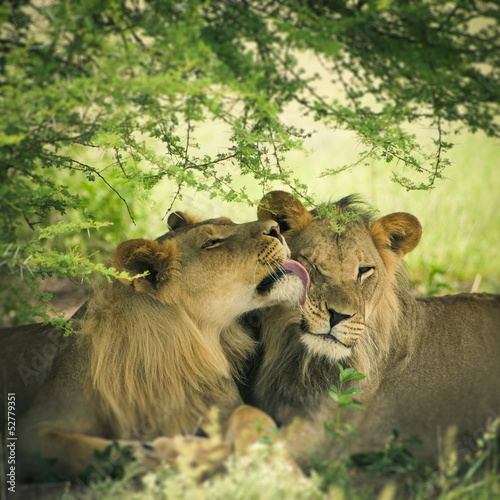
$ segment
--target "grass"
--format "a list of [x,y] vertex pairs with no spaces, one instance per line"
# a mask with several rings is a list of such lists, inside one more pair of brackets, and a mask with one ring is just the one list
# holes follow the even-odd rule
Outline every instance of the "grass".
[[[267,445],[259,445],[250,450],[249,454],[238,459],[231,458],[226,465],[226,471],[200,482],[200,471],[189,467],[180,467],[177,471],[165,466],[153,471],[145,471],[138,462],[127,464],[123,476],[118,479],[107,478],[90,486],[91,498],[98,500],[171,500],[276,500],[281,499],[294,500],[339,499],[354,500],[407,500],[412,499],[459,500],[495,500],[500,498],[500,439],[490,432],[482,441],[480,447],[474,456],[460,462],[452,452],[442,459],[438,468],[417,462],[396,439],[389,441],[385,451],[341,461],[317,464],[309,477],[297,478],[289,466],[282,458],[281,443],[273,444],[279,448],[270,456]],[[66,500],[76,500],[75,490],[81,494],[79,487],[69,490],[62,498]]]

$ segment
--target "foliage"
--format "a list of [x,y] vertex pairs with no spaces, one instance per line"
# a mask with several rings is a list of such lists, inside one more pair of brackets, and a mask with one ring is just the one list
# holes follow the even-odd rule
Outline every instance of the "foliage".
[[456,450],[456,432],[448,432],[445,437],[444,450],[439,461],[439,466],[419,461],[412,455],[411,450],[422,446],[420,440],[415,436],[403,442],[399,441],[396,431],[388,441],[384,450],[353,455],[344,460],[316,463],[314,467],[322,481],[322,488],[326,491],[334,491],[341,497],[366,500],[380,498],[403,499],[421,499],[434,498],[442,500],[461,499],[474,499],[495,500],[500,497],[500,437],[498,433],[500,420],[496,419],[488,425],[487,429],[479,439],[476,450],[472,455],[458,457]]
[[[200,483],[198,471],[188,466],[189,461],[177,470],[167,466],[160,467],[156,470],[147,472],[139,463],[125,464],[123,476],[113,480],[109,477],[104,477],[103,480],[92,484],[91,497],[97,499],[143,499],[160,500],[174,498],[180,500],[184,499],[251,500],[287,498],[293,500],[321,500],[326,498],[319,488],[316,480],[304,479],[294,480],[291,468],[283,458],[282,451],[276,450],[277,456],[269,457],[267,450],[260,447],[254,447],[247,455],[238,459],[231,458],[226,462],[226,473],[215,475]],[[63,497],[67,500],[79,497],[68,494]]]
[[344,369],[340,363],[336,363],[339,369],[339,386],[332,385],[330,389],[329,393],[333,400],[337,403],[336,410],[336,414],[334,419],[325,421],[324,425],[326,434],[334,439],[345,440],[345,430],[357,437],[357,432],[355,428],[348,423],[341,423],[340,417],[343,410],[350,409],[362,409],[361,403],[355,401],[353,394],[362,394],[363,391],[360,388],[351,386],[347,388],[343,387],[349,382],[354,381],[362,381],[366,376],[360,372],[356,372],[353,368],[348,368]]
[[[46,311],[48,303],[52,297],[50,293],[39,292],[37,278],[44,278],[54,276],[63,277],[67,276],[74,277],[79,276],[90,283],[90,275],[96,272],[105,277],[108,281],[114,276],[129,277],[127,273],[122,272],[117,275],[115,268],[109,268],[99,262],[94,262],[77,248],[71,248],[63,252],[58,251],[51,248],[51,242],[61,235],[84,231],[90,236],[90,229],[98,229],[111,224],[102,222],[88,221],[75,221],[68,223],[62,222],[34,231],[32,238],[22,246],[14,247],[12,243],[5,245],[0,244],[0,269],[5,276],[24,278],[23,282],[29,293],[24,293],[23,287],[18,289],[5,286],[5,290],[0,289],[0,297],[3,301],[4,311],[8,314],[15,311],[14,324],[28,321],[33,317],[41,318],[46,324],[50,319]],[[70,330],[72,325],[66,325],[61,316],[58,320],[52,320],[53,324]],[[32,299],[42,302],[38,305],[33,305]],[[57,314],[55,310],[50,311]]]
[[[444,154],[452,145],[446,134],[463,127],[499,137],[498,113],[500,53],[498,49],[500,10],[494,2],[372,2],[252,1],[108,0],[83,2],[76,0],[23,0],[0,5],[0,102],[2,117],[0,128],[0,244],[20,249],[23,262],[29,255],[21,252],[31,237],[25,233],[75,211],[85,220],[101,218],[88,210],[88,201],[68,180],[68,175],[78,175],[84,185],[95,182],[107,189],[133,221],[139,196],[167,179],[172,187],[165,212],[188,190],[202,191],[226,201],[255,202],[248,188],[256,185],[262,194],[278,183],[305,197],[307,188],[284,163],[287,152],[303,148],[303,140],[312,133],[286,117],[291,108],[333,127],[354,132],[365,146],[354,166],[373,158],[404,165],[404,172],[393,172],[394,180],[409,189],[433,187],[448,162]],[[200,131],[203,124],[225,124],[224,138],[213,152],[203,146]],[[433,145],[430,149],[408,127],[418,121],[431,128]],[[326,169],[322,175],[335,175],[335,169]]]
[[84,473],[79,477],[77,482],[80,484],[87,484],[101,480],[105,478],[122,479],[126,476],[125,465],[133,460],[132,446],[120,446],[117,441],[113,441],[103,452],[94,451],[94,455],[96,459],[96,463],[88,466]]
[[62,480],[60,475],[55,468],[56,462],[57,464],[57,459],[51,459],[43,458],[39,452],[34,457],[34,462],[36,465],[36,471],[33,480],[36,483],[56,482]]

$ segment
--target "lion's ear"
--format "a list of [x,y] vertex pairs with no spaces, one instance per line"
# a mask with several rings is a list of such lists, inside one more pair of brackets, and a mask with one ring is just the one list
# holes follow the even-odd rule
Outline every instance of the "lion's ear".
[[176,248],[175,244],[171,241],[167,241],[163,243],[159,243],[153,240],[139,239],[135,239],[121,243],[117,248],[112,257],[112,265],[119,273],[125,271],[132,277],[139,274],[148,273],[146,276],[132,280],[125,278],[118,278],[120,282],[129,285],[133,284],[136,289],[140,291],[147,291],[156,290],[159,283],[168,281],[172,274],[176,271],[178,262]]
[[281,233],[291,231],[296,234],[298,233],[313,220],[313,217],[302,204],[300,200],[296,199],[289,193],[281,191],[272,191],[265,195],[259,203],[258,207],[257,216],[259,220],[267,220],[271,219],[276,221],[279,225]]
[[395,254],[401,259],[406,254],[412,251],[419,243],[422,233],[422,228],[420,223],[417,218],[407,213],[400,212],[387,215],[375,221],[370,224],[370,231],[375,244],[380,251],[385,250],[389,250]]
[[173,230],[188,226],[195,223],[200,222],[200,220],[193,216],[184,212],[179,211],[177,212],[173,212],[168,218],[167,222],[170,230]]

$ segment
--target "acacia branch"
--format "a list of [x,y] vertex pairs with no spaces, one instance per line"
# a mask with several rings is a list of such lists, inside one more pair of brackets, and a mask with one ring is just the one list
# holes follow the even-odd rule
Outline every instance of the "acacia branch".
[[[127,202],[123,197],[105,178],[98,170],[85,164],[73,159],[70,159],[71,164],[64,167],[73,170],[82,171],[84,172],[89,171],[96,175],[117,195],[122,201],[125,205],[130,218],[135,226],[135,220],[130,210],[130,208]],[[74,167],[73,164],[78,164],[81,168]]]

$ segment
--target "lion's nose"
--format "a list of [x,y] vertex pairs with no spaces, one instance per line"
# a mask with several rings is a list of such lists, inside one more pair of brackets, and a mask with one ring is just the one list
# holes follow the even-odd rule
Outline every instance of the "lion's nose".
[[339,313],[332,309],[328,309],[328,311],[330,315],[330,328],[332,328],[338,324],[342,321],[351,317],[353,316]]
[[283,245],[284,241],[283,238],[280,233],[280,230],[278,225],[271,227],[268,233],[267,234],[272,237],[277,238]]

